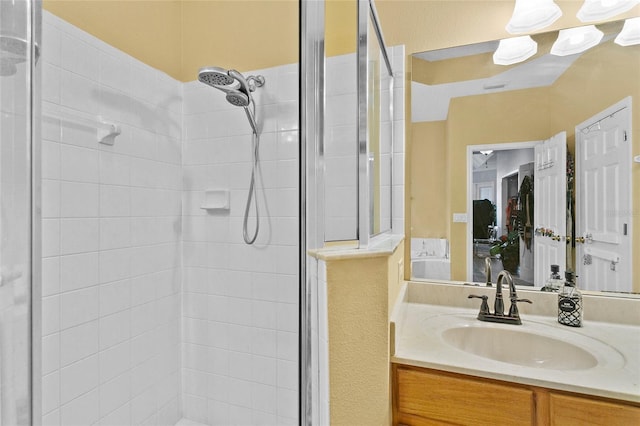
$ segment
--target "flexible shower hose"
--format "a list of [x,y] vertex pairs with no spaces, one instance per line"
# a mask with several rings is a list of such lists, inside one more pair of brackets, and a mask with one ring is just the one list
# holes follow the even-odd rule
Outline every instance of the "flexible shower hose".
[[[259,219],[260,221],[255,179],[257,173],[259,146],[259,137],[258,132],[254,131],[252,139],[253,144],[252,149],[252,168],[249,191],[247,198],[244,215],[243,226],[243,237],[246,244],[250,245],[254,243],[257,237],[259,230]],[[255,207],[255,211],[256,223],[254,232],[252,236],[249,236],[248,225],[249,212],[252,200],[253,200]]]

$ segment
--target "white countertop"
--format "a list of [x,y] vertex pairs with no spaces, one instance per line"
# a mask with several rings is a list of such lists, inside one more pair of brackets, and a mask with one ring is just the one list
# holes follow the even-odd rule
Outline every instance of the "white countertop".
[[385,235],[377,236],[373,239],[368,247],[360,248],[358,246],[357,241],[346,242],[342,242],[318,249],[308,250],[308,254],[314,258],[327,261],[334,260],[340,260],[358,258],[369,258],[389,256],[397,249],[399,245],[404,239],[404,235]]
[[[392,362],[524,384],[636,402],[640,402],[640,326],[590,321],[584,321],[584,326],[579,328],[568,327],[558,324],[556,317],[521,313],[522,325],[488,323],[477,320],[478,308],[450,306],[415,301],[408,297],[406,288],[397,304],[392,318],[396,351],[392,355]],[[467,352],[448,344],[443,337],[443,330],[456,327],[473,327],[498,328],[544,335],[573,344],[592,354],[598,361],[596,366],[584,369],[556,369],[553,365],[541,368],[497,361]],[[489,298],[489,305],[493,306],[493,297]],[[506,297],[505,310],[509,308]],[[472,299],[479,305],[479,299]]]

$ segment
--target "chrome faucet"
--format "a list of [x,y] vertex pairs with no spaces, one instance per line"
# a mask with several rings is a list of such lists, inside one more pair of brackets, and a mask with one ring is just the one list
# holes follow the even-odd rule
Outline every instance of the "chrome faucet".
[[[481,321],[521,325],[522,323],[519,314],[517,303],[520,302],[533,303],[528,299],[518,299],[516,288],[511,275],[508,271],[504,270],[499,273],[497,280],[494,307],[494,314],[491,313],[487,302],[488,296],[469,295],[468,298],[479,298],[483,300],[477,318]],[[506,283],[509,287],[509,298],[511,303],[508,315],[504,315],[504,304],[502,294],[502,281],[506,279]]]
[[492,286],[492,276],[491,278],[492,273],[491,264],[491,260],[490,256],[486,256],[488,257],[485,257],[485,266],[486,284],[487,288]]

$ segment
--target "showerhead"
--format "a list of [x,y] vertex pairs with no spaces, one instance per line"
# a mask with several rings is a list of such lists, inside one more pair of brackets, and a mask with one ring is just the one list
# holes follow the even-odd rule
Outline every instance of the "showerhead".
[[228,70],[218,67],[205,67],[200,69],[198,76],[199,81],[224,92],[229,103],[235,106],[243,107],[255,135],[259,132],[256,120],[256,112],[255,103],[252,97],[251,92],[255,91],[256,87],[264,86],[265,80],[263,76],[250,76],[246,78],[239,72],[235,70]]
[[233,77],[229,74],[227,70],[217,67],[204,67],[206,68],[201,68],[198,74],[198,80],[203,83],[221,89],[222,87],[232,85],[235,81]]
[[227,92],[226,99],[229,103],[235,106],[245,107],[249,106],[250,102],[249,96],[248,96],[240,91],[234,90]]
[[226,93],[226,98],[228,102],[235,106],[248,107],[251,101],[250,94],[251,90],[246,80],[242,74],[235,70],[227,70],[217,67],[207,67],[200,69],[198,76],[199,81],[220,90]]

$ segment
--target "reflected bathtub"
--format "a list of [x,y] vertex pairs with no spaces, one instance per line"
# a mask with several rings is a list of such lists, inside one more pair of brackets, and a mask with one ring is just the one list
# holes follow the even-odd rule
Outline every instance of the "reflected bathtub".
[[446,258],[432,257],[424,257],[422,258],[415,258],[411,260],[411,274],[412,278],[423,279],[450,280],[451,276],[450,259]]

